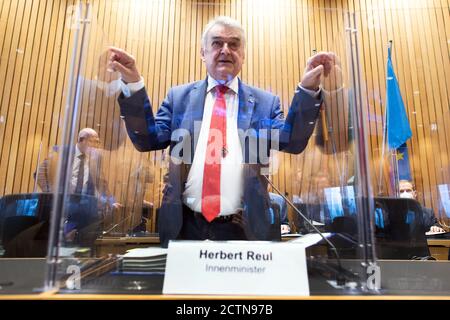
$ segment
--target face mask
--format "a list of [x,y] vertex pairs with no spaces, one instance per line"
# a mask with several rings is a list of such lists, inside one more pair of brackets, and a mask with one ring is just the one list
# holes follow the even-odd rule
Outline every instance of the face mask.
[[408,192],[404,192],[400,194],[400,198],[405,198],[414,199],[414,197],[413,193]]

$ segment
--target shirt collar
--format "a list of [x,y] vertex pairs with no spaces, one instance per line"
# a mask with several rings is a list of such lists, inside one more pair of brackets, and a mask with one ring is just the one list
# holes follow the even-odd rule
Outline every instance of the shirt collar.
[[[238,92],[239,81],[237,76],[231,80],[224,84],[235,93],[237,94]],[[209,92],[215,87],[222,83],[220,83],[208,74],[207,81],[207,92]]]
[[83,154],[80,150],[78,146],[78,144],[76,144],[75,153],[75,158],[77,158],[81,155]]

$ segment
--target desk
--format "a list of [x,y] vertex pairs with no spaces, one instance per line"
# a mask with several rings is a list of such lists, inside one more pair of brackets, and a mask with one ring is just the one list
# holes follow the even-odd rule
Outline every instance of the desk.
[[[110,254],[123,254],[130,249],[142,247],[159,246],[160,242],[159,238],[156,234],[151,236],[141,237],[120,237],[100,238],[95,241],[96,254],[98,257]],[[439,260],[448,260],[448,258],[450,247],[450,239],[428,239],[428,245],[432,256]],[[288,241],[294,238],[284,237],[283,236],[282,241]]]
[[450,239],[427,239],[429,250],[430,248],[430,254],[435,258],[438,260],[448,260],[450,247]]
[[96,256],[101,257],[110,254],[124,254],[127,250],[135,248],[148,247],[159,247],[160,243],[159,236],[155,235],[140,237],[110,237],[100,238],[95,241]]

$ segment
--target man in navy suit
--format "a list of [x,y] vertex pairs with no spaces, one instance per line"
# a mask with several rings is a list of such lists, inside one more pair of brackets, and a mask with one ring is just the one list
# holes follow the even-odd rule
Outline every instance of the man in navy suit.
[[215,240],[270,240],[273,236],[270,227],[270,204],[267,188],[267,182],[262,175],[264,168],[268,166],[270,148],[296,154],[304,150],[313,131],[322,101],[320,87],[321,77],[329,74],[336,60],[333,53],[320,52],[309,59],[302,79],[296,89],[286,120],[285,121],[279,98],[268,92],[244,84],[238,76],[245,58],[245,38],[244,31],[238,22],[228,17],[217,17],[205,27],[202,37],[201,56],[207,70],[207,79],[171,88],[155,116],[145,89],[143,79],[137,69],[134,57],[119,48],[110,48],[109,69],[120,72],[123,83],[121,94],[118,99],[122,117],[125,121],[128,133],[136,148],[142,152],[170,147],[169,179],[165,189],[159,216],[159,232],[162,245],[167,246],[170,239]]

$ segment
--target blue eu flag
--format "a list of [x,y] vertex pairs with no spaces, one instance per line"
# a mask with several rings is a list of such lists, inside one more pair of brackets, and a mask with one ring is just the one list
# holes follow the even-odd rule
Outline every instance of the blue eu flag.
[[412,132],[409,123],[405,108],[396,76],[393,67],[391,59],[391,48],[388,48],[387,73],[387,87],[386,110],[386,118],[387,138],[389,149],[397,149],[402,145],[412,136]]

